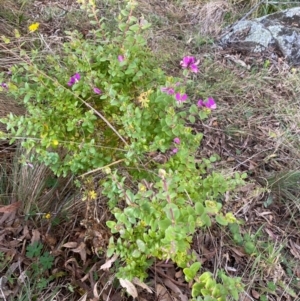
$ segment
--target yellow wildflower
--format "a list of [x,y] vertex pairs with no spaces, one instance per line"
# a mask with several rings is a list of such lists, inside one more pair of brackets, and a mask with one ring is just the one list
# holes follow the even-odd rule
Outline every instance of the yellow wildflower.
[[59,143],[59,141],[55,139],[53,140],[52,141],[52,146],[54,147],[58,145]]
[[150,99],[149,101],[149,96],[152,92],[151,88],[150,90],[147,91],[140,94],[139,98],[138,96],[138,101],[141,105],[143,108],[147,108],[149,105],[148,106]]
[[97,196],[97,193],[93,190],[92,190],[88,192],[88,195],[91,200],[96,200]]
[[107,173],[107,175],[111,173],[111,169],[109,167],[105,167],[103,170],[106,175]]
[[139,191],[141,192],[145,192],[147,190],[146,186],[140,183],[139,183],[138,187],[139,185]]
[[44,215],[45,220],[46,219],[50,219],[51,218],[51,214],[49,213],[48,213]]
[[31,24],[28,28],[30,32],[36,32],[34,31],[38,30],[40,23],[36,22],[36,23]]

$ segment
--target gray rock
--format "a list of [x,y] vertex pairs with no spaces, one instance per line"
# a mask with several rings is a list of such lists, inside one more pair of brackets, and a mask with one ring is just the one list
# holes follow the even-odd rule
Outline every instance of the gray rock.
[[231,49],[248,55],[268,52],[270,54],[285,57],[291,65],[300,65],[300,7],[296,7],[278,12],[259,18],[252,20],[242,20],[225,29],[220,38],[219,43],[223,49]]

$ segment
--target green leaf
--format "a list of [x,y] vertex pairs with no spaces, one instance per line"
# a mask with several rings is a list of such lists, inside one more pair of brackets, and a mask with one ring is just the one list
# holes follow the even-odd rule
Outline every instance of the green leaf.
[[238,301],[239,299],[239,294],[237,290],[230,290],[231,296],[232,296],[234,300]]
[[23,103],[24,101],[24,104],[28,103],[28,101],[29,101],[31,97],[31,93],[27,93],[24,98]]
[[172,203],[170,203],[165,206],[164,210],[168,218],[171,220],[175,219],[176,220],[180,217],[180,213],[181,214],[179,209],[178,206]]
[[192,114],[198,114],[199,108],[194,104],[192,105],[191,106],[189,110],[189,113]]
[[41,253],[43,246],[42,244],[38,242],[34,242],[33,244],[27,246],[26,251],[26,256],[30,258],[37,257],[38,257],[42,254]]
[[216,214],[220,209],[219,203],[218,203],[215,201],[210,200],[206,200],[205,203],[206,207],[206,211],[209,213]]
[[217,161],[217,157],[213,155],[214,156],[212,156],[209,158],[210,162],[214,163],[215,162]]
[[277,287],[275,283],[273,282],[268,282],[267,285],[270,290],[274,292],[275,292]]
[[184,275],[185,273],[185,280],[188,282],[192,280],[195,276],[195,275],[189,268],[185,268],[184,270],[183,268]]
[[111,229],[115,228],[116,224],[116,222],[112,221],[107,221],[106,223],[107,227]]
[[196,214],[201,215],[204,213],[205,209],[202,203],[201,202],[197,202],[195,205],[195,210]]
[[225,217],[229,224],[230,223],[236,223],[237,221],[237,220],[233,214],[234,213],[229,212],[227,213],[226,213]]
[[185,275],[185,280],[188,282],[192,280],[196,275],[196,274],[200,268],[201,267],[201,263],[197,262],[194,263],[188,268],[183,269],[183,271]]
[[203,110],[200,110],[199,115],[200,119],[203,120],[207,118],[208,117],[207,113]]
[[141,252],[145,252],[146,248],[146,247],[145,243],[141,240],[139,239],[138,238],[136,242],[138,247]]
[[152,24],[145,20],[143,20],[141,27],[144,31],[145,30],[151,27],[152,25]]
[[211,220],[209,216],[205,213],[202,215],[201,214],[201,219],[204,225],[208,227],[212,226],[211,225]]
[[139,29],[140,28],[138,24],[135,24],[131,26],[130,25],[129,30],[130,30],[134,32],[137,32]]
[[188,118],[190,122],[194,124],[196,119],[195,120],[195,116],[191,115],[188,117]]
[[200,294],[201,296],[201,291],[203,288],[203,284],[199,283],[195,283],[192,288],[192,297],[194,298],[199,296]]
[[171,224],[171,221],[168,219],[163,219],[165,220],[161,220],[158,222],[158,226],[161,231],[165,231]]
[[136,249],[136,250],[133,251],[132,256],[135,258],[137,258],[141,256],[141,252],[140,251]]
[[205,272],[200,276],[198,281],[204,283],[206,283],[210,278],[211,280],[212,274],[210,272]]
[[126,10],[124,9],[120,11],[123,16],[128,16],[129,14],[130,13]]
[[251,254],[255,253],[256,249],[256,247],[254,243],[249,241],[246,241],[244,244],[244,248],[246,252],[246,253]]
[[119,24],[118,25],[118,26],[121,32],[122,31],[123,32],[126,28],[126,24],[125,23],[121,23]]
[[107,250],[106,255],[109,259],[115,252],[115,248],[110,248],[110,246]]
[[228,222],[225,216],[221,214],[218,215],[217,214],[215,218],[216,220],[219,224],[224,226],[228,225]]
[[45,270],[51,269],[53,264],[54,258],[55,257],[51,256],[49,252],[45,252],[40,258],[40,262],[42,266]]

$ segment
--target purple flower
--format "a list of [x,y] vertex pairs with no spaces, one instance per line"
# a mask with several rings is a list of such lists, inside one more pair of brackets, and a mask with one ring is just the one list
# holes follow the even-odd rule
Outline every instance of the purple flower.
[[172,151],[173,154],[176,154],[178,152],[178,148],[174,148]]
[[171,95],[175,93],[174,89],[169,87],[163,87],[162,86],[161,91],[167,94]]
[[175,97],[179,104],[180,103],[181,103],[187,100],[187,94],[183,94],[181,95],[180,93],[176,93]]
[[72,86],[80,80],[80,75],[79,73],[75,73],[70,79],[68,83],[67,84],[68,86]]
[[200,107],[204,107],[205,105],[202,99],[199,99],[197,103],[197,106]]
[[93,89],[94,93],[99,94],[103,93],[102,92],[99,88],[95,87]]
[[24,163],[32,169],[34,169],[34,167],[32,163],[28,162]]
[[177,136],[176,138],[174,138],[173,142],[176,144],[180,144],[181,141],[180,140]]
[[123,62],[124,60],[124,56],[120,55],[118,57],[119,62]]
[[205,107],[211,110],[213,110],[217,108],[217,106],[215,100],[213,98],[209,97],[207,101],[204,102],[204,101],[200,99],[199,101],[198,99],[197,106],[200,107]]
[[190,56],[185,56],[187,57],[184,57],[180,63],[181,66],[185,69],[190,69],[191,71],[192,72],[197,73],[198,71],[198,67],[199,61],[196,61],[194,57]]
[[211,109],[212,110],[216,109],[217,107],[215,100],[213,98],[209,97],[205,104],[207,108]]
[[8,89],[8,85],[5,83],[1,83],[1,85],[0,86],[6,89]]

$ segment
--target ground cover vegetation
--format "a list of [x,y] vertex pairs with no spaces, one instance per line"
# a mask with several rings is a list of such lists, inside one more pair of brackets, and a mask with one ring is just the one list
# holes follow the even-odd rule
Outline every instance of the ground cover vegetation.
[[[151,3],[140,1],[83,1],[68,1],[57,6],[53,3],[44,4],[44,14],[38,18],[33,13],[42,11],[31,2],[21,2],[17,8],[4,6],[10,13],[11,30],[1,37],[1,89],[4,96],[21,103],[27,114],[10,114],[0,120],[6,127],[2,132],[4,156],[2,161],[1,234],[4,242],[1,246],[1,299],[9,300],[57,300],[118,300],[136,298],[143,300],[292,300],[298,299],[299,251],[297,225],[298,210],[299,154],[297,87],[299,80],[298,69],[289,67],[283,60],[275,62],[266,57],[254,58],[224,53],[215,46],[214,39],[222,27],[251,11],[253,15],[273,12],[281,7],[258,2],[196,2],[174,1]],[[53,28],[65,31],[58,37]],[[8,144],[18,146],[15,152]]]

